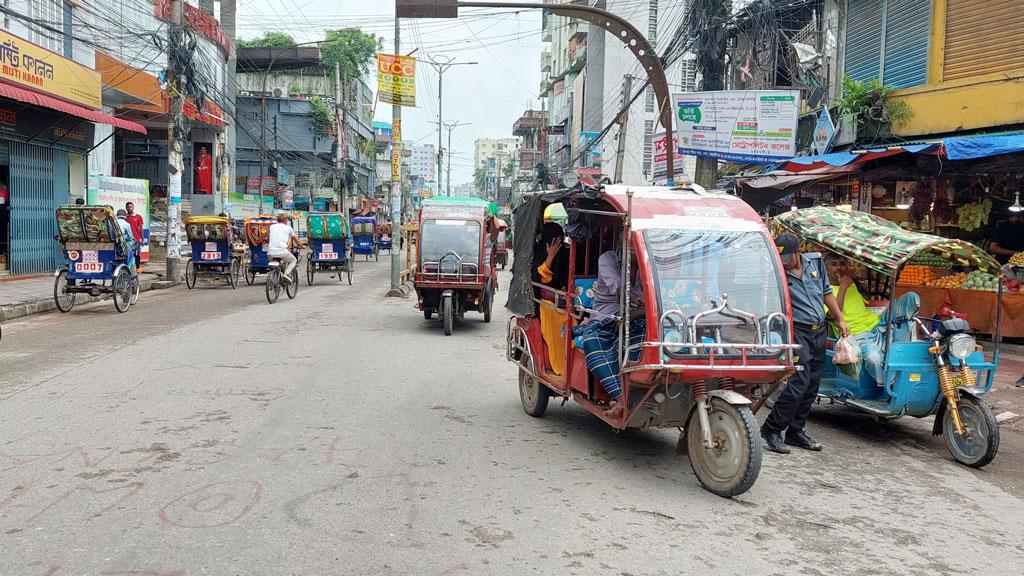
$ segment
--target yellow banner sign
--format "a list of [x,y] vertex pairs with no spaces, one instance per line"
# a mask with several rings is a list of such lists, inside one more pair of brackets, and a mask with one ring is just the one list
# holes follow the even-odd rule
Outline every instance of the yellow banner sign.
[[416,59],[412,57],[386,54],[377,54],[378,70],[378,99],[382,102],[398,106],[415,107],[415,77]]
[[399,119],[393,119],[392,126],[392,182],[400,181],[401,175],[401,155],[402,151],[401,140],[401,123]]
[[58,55],[28,41],[0,29],[0,79],[40,92],[46,93],[94,109],[99,109],[101,105],[101,83],[100,74],[94,70]]

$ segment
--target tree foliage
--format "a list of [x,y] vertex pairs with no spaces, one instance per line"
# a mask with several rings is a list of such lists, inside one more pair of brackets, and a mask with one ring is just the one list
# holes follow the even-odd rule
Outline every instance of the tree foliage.
[[251,39],[238,39],[237,46],[243,48],[272,48],[293,46],[297,43],[292,36],[286,33],[270,31],[272,32],[265,32],[262,37]]
[[483,168],[476,168],[474,171],[474,182],[477,190],[481,195],[485,195],[487,191],[487,186],[488,180],[487,171]]
[[321,47],[321,51],[324,67],[329,70],[333,69],[336,62],[340,62],[347,75],[351,78],[362,77],[368,72],[368,67],[374,59],[376,54],[382,47],[383,38],[370,34],[365,33],[355,27],[333,30],[326,30],[325,40]]

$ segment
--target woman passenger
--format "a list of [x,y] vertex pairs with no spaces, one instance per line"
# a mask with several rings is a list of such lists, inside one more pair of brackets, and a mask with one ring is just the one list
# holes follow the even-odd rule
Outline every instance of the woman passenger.
[[[535,249],[532,278],[534,282],[562,292],[566,291],[568,271],[568,256],[565,249],[563,228],[559,225],[551,221],[543,223],[541,242]],[[565,344],[563,330],[564,325],[564,313],[554,308],[559,299],[558,295],[549,290],[540,289],[539,294],[540,299],[552,305],[540,304],[541,333],[548,353],[549,364],[553,373],[560,376],[565,373]]]

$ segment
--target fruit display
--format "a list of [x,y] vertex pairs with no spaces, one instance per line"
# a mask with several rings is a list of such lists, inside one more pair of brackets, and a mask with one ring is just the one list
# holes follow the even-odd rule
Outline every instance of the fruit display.
[[1016,266],[1024,266],[1024,252],[1017,252],[1010,258],[1008,264]]
[[938,269],[929,266],[921,265],[906,265],[903,269],[897,282],[898,285],[918,286],[924,285],[929,281],[933,280],[939,277],[940,273]]
[[961,287],[965,289],[989,291],[998,291],[999,287],[1000,277],[980,271],[971,271],[968,275]]
[[962,205],[957,211],[958,215],[958,223],[961,228],[966,231],[971,231],[988,224],[992,206],[992,202],[988,199],[982,200]]
[[938,278],[925,282],[925,286],[945,288],[959,288],[966,280],[969,275],[967,271]]
[[928,266],[933,268],[948,269],[952,268],[953,264],[952,262],[936,254],[925,252],[917,254],[909,260],[909,263],[915,265]]

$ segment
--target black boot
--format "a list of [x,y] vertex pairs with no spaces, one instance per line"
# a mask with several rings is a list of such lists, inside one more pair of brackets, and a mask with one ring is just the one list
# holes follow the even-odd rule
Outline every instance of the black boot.
[[810,438],[803,430],[795,433],[791,433],[787,432],[785,439],[785,444],[813,451],[818,451],[822,450],[822,445]]
[[765,442],[766,447],[770,451],[781,454],[789,454],[790,450],[786,446],[780,433],[768,431],[765,427],[762,426],[761,431],[761,435]]

